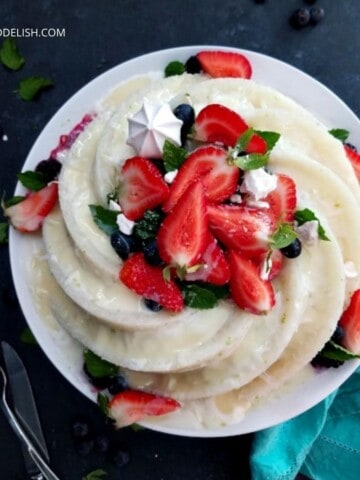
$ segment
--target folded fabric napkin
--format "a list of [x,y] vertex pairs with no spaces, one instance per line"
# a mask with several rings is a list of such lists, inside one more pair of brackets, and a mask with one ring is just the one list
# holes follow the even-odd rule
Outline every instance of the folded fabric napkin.
[[252,449],[250,460],[252,475],[252,480],[293,480],[299,472],[314,480],[359,480],[360,476],[360,366],[357,371],[337,390],[316,406],[293,419],[255,434]]

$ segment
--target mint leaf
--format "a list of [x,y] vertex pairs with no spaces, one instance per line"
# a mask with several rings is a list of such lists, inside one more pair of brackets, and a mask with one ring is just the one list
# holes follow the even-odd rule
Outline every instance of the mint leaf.
[[141,239],[144,240],[155,238],[161,223],[165,215],[161,212],[156,210],[147,210],[144,215],[142,219],[135,224],[134,229],[134,234]]
[[14,39],[8,36],[4,41],[1,47],[0,52],[0,59],[3,65],[10,69],[15,71],[21,68],[25,62],[24,58],[20,54],[16,43]]
[[311,221],[316,220],[318,223],[318,232],[319,238],[326,241],[330,241],[331,240],[327,237],[326,233],[319,220],[314,213],[314,212],[307,208],[304,208],[306,209],[296,211],[294,217],[298,224],[299,225],[301,225],[307,222],[307,221]]
[[329,133],[339,140],[344,143],[347,140],[350,133],[348,130],[344,129],[332,129],[328,131],[330,132]]
[[319,352],[318,356],[319,355],[326,358],[341,361],[345,361],[356,358],[360,358],[360,356],[350,351],[331,340],[329,340],[325,345],[323,349]]
[[21,80],[18,91],[21,98],[26,101],[30,101],[34,99],[38,95],[40,91],[46,88],[53,86],[53,82],[49,79],[39,76],[34,76]]
[[90,210],[94,221],[98,227],[108,235],[110,235],[115,231],[119,229],[116,222],[119,212],[114,211],[110,210],[98,205],[89,205]]
[[20,341],[26,344],[31,345],[37,345],[37,341],[29,327],[26,327],[21,334],[20,339]]
[[34,171],[25,171],[27,172],[22,172],[17,174],[17,178],[22,184],[24,186],[28,189],[32,191],[36,191],[40,190],[46,186],[48,182],[46,177],[43,173]]
[[291,223],[280,223],[276,231],[271,235],[270,240],[270,244],[272,248],[279,249],[283,248],[291,244],[298,237]]
[[119,367],[101,358],[90,350],[86,348],[83,352],[84,361],[86,368],[87,372],[92,376],[96,378],[109,377],[116,376],[119,371]]
[[8,223],[6,222],[1,222],[0,225],[0,244],[6,244],[8,241]]
[[254,133],[254,130],[250,127],[244,132],[242,134],[238,139],[235,145],[234,149],[238,151],[239,152],[245,151],[245,150],[249,143]]
[[171,142],[165,139],[163,150],[163,159],[165,168],[167,172],[179,169],[184,162],[188,154],[188,152],[184,149],[175,145]]
[[185,72],[185,68],[184,64],[179,61],[172,61],[166,66],[165,71],[165,77],[175,76],[176,75],[180,75],[184,73]]
[[227,284],[219,286],[208,283],[204,283],[203,282],[202,287],[210,291],[215,295],[218,300],[228,297],[230,292],[229,289],[229,285]]
[[267,153],[271,151],[272,150],[279,139],[280,138],[280,134],[276,132],[268,131],[261,131],[255,130],[256,135],[257,134],[265,140],[267,145]]
[[128,426],[135,432],[136,432],[146,429],[140,425],[136,423],[134,423]]
[[99,480],[103,479],[104,476],[108,474],[103,470],[101,469],[97,469],[88,473],[86,476],[82,477],[82,480]]
[[25,200],[25,196],[14,196],[7,200],[3,200],[3,206],[4,208],[8,208],[19,203],[24,200]]
[[182,291],[184,296],[184,301],[186,305],[192,308],[201,309],[211,309],[217,304],[218,300],[216,296],[213,292],[206,288],[200,286],[196,284],[186,284],[181,286]]
[[106,394],[99,392],[97,396],[97,403],[99,407],[101,412],[106,416],[110,415],[109,414],[109,399]]
[[247,170],[251,170],[263,167],[268,164],[269,158],[269,153],[262,154],[258,154],[254,153],[252,154],[243,155],[235,158],[231,158],[231,163],[236,166],[245,171]]

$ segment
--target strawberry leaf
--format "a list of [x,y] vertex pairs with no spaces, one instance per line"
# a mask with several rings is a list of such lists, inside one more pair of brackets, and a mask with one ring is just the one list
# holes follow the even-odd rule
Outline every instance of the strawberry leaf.
[[339,140],[344,143],[347,140],[350,133],[348,130],[344,129],[332,129],[328,131],[330,132],[329,133]]
[[185,72],[185,68],[184,64],[179,61],[172,61],[166,66],[165,71],[165,77],[168,77],[177,75],[181,75]]
[[280,138],[280,134],[276,132],[266,131],[259,131],[257,130],[254,132],[264,139],[267,145],[267,153],[271,151],[272,150],[279,139]]
[[7,222],[3,222],[1,223],[0,224],[0,244],[6,244],[8,241],[8,224]]
[[271,235],[270,240],[270,244],[272,248],[279,249],[284,248],[289,245],[298,237],[291,223],[280,223],[276,231]]
[[88,373],[95,378],[110,377],[117,375],[119,371],[119,367],[101,358],[90,350],[86,349],[83,352],[84,362]]
[[8,36],[4,41],[1,47],[0,52],[0,59],[3,65],[10,69],[15,71],[20,69],[24,65],[25,61],[19,52],[17,45],[14,39]]
[[22,172],[17,174],[17,178],[22,184],[24,186],[28,189],[32,191],[38,191],[45,187],[46,186],[48,182],[46,177],[43,173],[34,171],[25,171],[27,172]]
[[318,232],[319,238],[326,241],[330,241],[331,240],[327,237],[326,233],[319,220],[314,213],[314,212],[307,208],[304,208],[306,209],[296,211],[294,217],[298,224],[298,225],[302,225],[308,221],[312,221],[314,220],[318,222]]
[[18,91],[21,98],[26,101],[30,101],[34,99],[40,92],[42,90],[49,87],[53,86],[53,82],[49,79],[39,76],[34,76],[21,80]]
[[242,155],[231,159],[231,163],[235,165],[244,171],[249,170],[257,169],[263,167],[268,164],[269,158],[269,153],[261,154],[254,153],[252,154]]
[[217,304],[218,300],[217,296],[210,290],[206,288],[200,286],[196,284],[186,284],[181,286],[182,291],[184,296],[184,303],[188,306],[192,308],[201,309],[211,309]]
[[171,142],[165,139],[163,150],[163,159],[165,168],[167,172],[173,171],[174,170],[179,169],[184,162],[188,154],[188,152],[184,149],[175,145]]
[[117,217],[119,212],[114,211],[110,210],[98,205],[89,205],[90,210],[94,221],[99,228],[107,234],[110,235],[119,228],[116,223]]

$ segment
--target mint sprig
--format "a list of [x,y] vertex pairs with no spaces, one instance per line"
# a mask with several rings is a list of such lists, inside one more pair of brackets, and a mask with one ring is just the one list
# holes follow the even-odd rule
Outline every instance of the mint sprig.
[[216,306],[219,300],[225,298],[229,295],[229,289],[228,285],[221,286],[217,286],[206,283],[196,283],[184,282],[180,285],[184,298],[184,303],[189,307],[199,309],[210,309]]
[[112,235],[118,228],[116,220],[119,212],[114,211],[110,210],[98,205],[89,205],[90,210],[94,221],[97,226],[108,235]]
[[161,223],[165,215],[161,211],[155,210],[147,210],[144,214],[143,218],[136,223],[134,229],[134,234],[142,240],[147,240],[155,238]]
[[294,217],[298,225],[302,225],[307,222],[310,221],[317,221],[318,223],[318,232],[319,238],[326,241],[330,241],[330,240],[327,236],[325,230],[321,224],[318,218],[313,211],[307,208],[304,208],[306,209],[296,211]]
[[6,222],[1,222],[0,225],[0,244],[6,244],[8,241],[8,223]]
[[183,148],[177,146],[171,142],[165,139],[163,150],[163,159],[165,168],[167,172],[169,172],[180,168],[184,162],[188,154],[188,152]]
[[342,346],[338,344],[332,340],[329,340],[324,347],[319,353],[320,356],[326,358],[339,361],[345,361],[357,358],[360,358],[360,356],[348,350]]
[[102,469],[97,469],[90,472],[81,479],[84,480],[102,480],[105,475],[107,475],[107,473]]
[[293,227],[291,223],[284,222],[279,224],[275,232],[271,235],[270,240],[270,245],[272,248],[279,249],[284,248],[293,243],[298,236]]
[[279,133],[270,131],[265,131],[255,130],[255,133],[264,139],[267,145],[267,153],[271,151],[274,147],[278,141],[281,135]]
[[87,372],[92,376],[96,378],[109,377],[116,376],[119,372],[119,367],[101,358],[89,349],[85,349],[83,352],[84,363],[86,367]]
[[23,343],[30,345],[37,345],[38,343],[31,330],[29,327],[26,327],[22,332],[20,336],[20,341]]
[[240,156],[231,159],[230,163],[238,167],[244,171],[257,169],[263,167],[267,165],[269,160],[269,153],[261,154],[253,153],[249,154]]
[[103,393],[99,392],[97,396],[97,403],[99,407],[101,412],[106,416],[110,415],[109,414],[109,399],[107,395]]
[[341,129],[337,128],[338,129],[333,129],[329,130],[329,133],[339,140],[344,143],[348,138],[350,133],[349,131],[345,129]]
[[9,37],[4,40],[0,49],[0,60],[3,65],[11,70],[16,71],[20,69],[24,65],[25,61],[23,57],[20,53],[17,45],[14,39]]
[[48,182],[46,177],[43,173],[34,171],[26,171],[17,174],[17,178],[22,184],[24,186],[29,190],[34,191],[38,191],[45,187]]
[[49,79],[44,77],[38,76],[32,76],[22,80],[19,85],[18,93],[19,93],[21,99],[26,101],[30,101],[34,99],[43,89],[53,86],[53,82]]

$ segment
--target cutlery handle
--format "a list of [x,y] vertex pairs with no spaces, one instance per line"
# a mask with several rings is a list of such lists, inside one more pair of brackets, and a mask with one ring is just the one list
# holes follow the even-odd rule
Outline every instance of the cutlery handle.
[[33,480],[60,480],[49,467],[47,464],[38,453],[38,452],[29,446],[28,449],[29,454],[34,462],[42,473],[39,475],[35,477],[33,477]]

